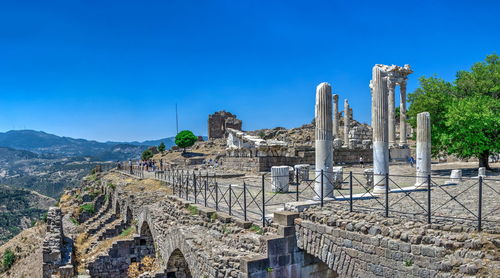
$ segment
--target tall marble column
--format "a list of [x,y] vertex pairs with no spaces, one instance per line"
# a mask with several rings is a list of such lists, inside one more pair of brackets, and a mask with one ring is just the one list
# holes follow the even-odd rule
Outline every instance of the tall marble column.
[[406,109],[406,84],[407,84],[406,80],[403,80],[400,84],[400,146],[404,146],[407,145],[407,140]]
[[344,102],[344,144],[345,146],[349,146],[349,131],[350,123],[349,112],[350,114],[349,104],[347,99],[345,99]]
[[396,144],[395,123],[395,89],[396,83],[390,78],[387,79],[388,93],[388,136],[389,146],[393,146]]
[[[321,180],[323,180],[323,197],[326,198],[333,197],[332,171],[333,163],[333,134],[332,130],[333,126],[332,115],[332,97],[330,84],[323,82],[317,86],[316,91],[315,120],[316,127],[315,128],[315,160],[316,174],[315,191],[317,195],[314,199],[319,199],[321,196]],[[321,170],[324,174],[323,179],[321,179]]]
[[339,124],[338,101],[339,97],[338,94],[334,94],[333,97],[333,137],[335,138],[339,138]]
[[387,184],[386,185],[385,175],[389,173],[389,160],[388,137],[388,127],[387,118],[388,114],[387,81],[387,73],[383,65],[375,65],[372,70],[372,78],[371,82],[372,86],[372,117],[373,139],[373,163],[374,185],[373,193],[380,194],[385,192]]
[[417,115],[417,135],[416,142],[417,140],[416,153],[416,181],[415,188],[423,187],[427,187],[427,176],[431,174],[431,121],[429,112],[422,112]]

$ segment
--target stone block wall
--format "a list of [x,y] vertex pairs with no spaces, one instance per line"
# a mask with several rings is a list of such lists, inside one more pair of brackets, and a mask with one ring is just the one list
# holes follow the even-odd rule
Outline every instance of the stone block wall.
[[47,228],[42,249],[42,277],[52,277],[52,275],[57,275],[62,278],[69,277],[73,277],[72,254],[72,243],[70,239],[65,239],[63,231],[62,213],[60,208],[54,207],[50,207],[47,216]]
[[208,122],[208,139],[225,138],[226,136],[226,129],[229,128],[240,130],[242,129],[242,121],[236,118],[237,116],[225,111],[220,111],[213,114],[209,115]]
[[373,161],[373,150],[371,149],[334,149],[333,154],[334,164],[355,164],[359,163],[359,158],[363,156],[363,161],[366,163],[372,163]]

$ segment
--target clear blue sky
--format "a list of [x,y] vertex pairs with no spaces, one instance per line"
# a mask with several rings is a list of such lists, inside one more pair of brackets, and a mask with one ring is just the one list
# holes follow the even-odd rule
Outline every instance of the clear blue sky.
[[487,54],[499,53],[500,39],[500,1],[337,1],[185,1],[2,1],[0,5],[0,132],[15,129],[34,129],[67,136],[105,141],[155,139],[175,135],[175,103],[179,104],[180,128],[193,130],[196,134],[207,135],[207,114],[224,109],[236,114],[244,121],[244,129],[270,128],[275,126],[294,127],[310,122],[314,115],[315,86],[322,81],[329,82],[342,99],[348,98],[354,110],[354,117],[361,122],[370,122],[370,95],[368,85],[373,64],[411,64],[415,72],[410,78],[408,91],[412,91],[418,86],[417,77],[435,74],[450,81],[457,70],[466,69],[474,62],[483,60]]

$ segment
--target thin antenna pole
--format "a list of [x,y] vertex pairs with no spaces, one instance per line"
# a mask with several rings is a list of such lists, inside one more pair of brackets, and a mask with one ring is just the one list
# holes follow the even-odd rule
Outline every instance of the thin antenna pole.
[[180,133],[179,132],[178,127],[178,115],[177,102],[176,105],[176,134]]

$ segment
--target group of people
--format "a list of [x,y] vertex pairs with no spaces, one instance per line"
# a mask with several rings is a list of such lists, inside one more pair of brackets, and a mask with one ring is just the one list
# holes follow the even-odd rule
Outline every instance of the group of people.
[[[159,166],[156,161],[151,159],[149,160],[139,160],[135,162],[135,166],[136,166],[140,169],[149,172],[153,172],[163,168],[163,161],[161,158],[159,161]],[[129,168],[133,168],[132,167],[134,164],[132,160],[129,160],[128,163]]]

